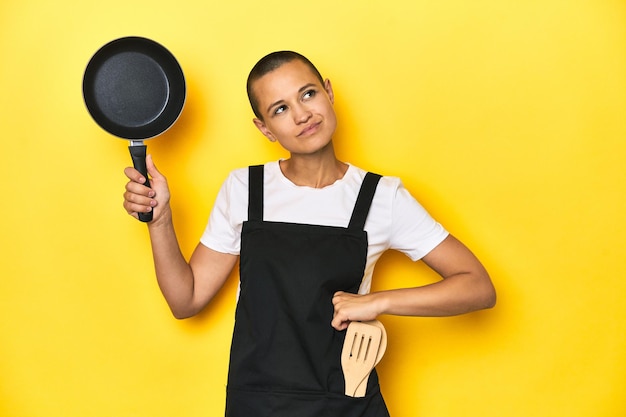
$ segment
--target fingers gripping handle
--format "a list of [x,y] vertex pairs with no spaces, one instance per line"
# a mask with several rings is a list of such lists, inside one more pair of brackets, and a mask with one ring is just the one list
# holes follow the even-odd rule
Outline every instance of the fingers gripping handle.
[[[142,144],[130,144],[129,149],[133,163],[134,168],[138,170],[146,180],[144,185],[150,187],[147,170],[146,161],[146,151],[147,147]],[[154,216],[151,210],[150,212],[146,213],[138,213],[139,220],[143,222],[150,222]]]

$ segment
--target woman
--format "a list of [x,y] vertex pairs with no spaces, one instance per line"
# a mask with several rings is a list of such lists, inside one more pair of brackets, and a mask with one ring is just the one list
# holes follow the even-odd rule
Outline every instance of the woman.
[[[350,321],[367,321],[383,314],[415,316],[451,316],[494,306],[496,293],[485,269],[471,252],[428,215],[396,178],[378,176],[336,159],[332,140],[337,121],[333,107],[334,97],[330,80],[324,80],[309,60],[293,51],[271,53],[256,64],[248,77],[248,94],[255,117],[253,121],[261,133],[287,150],[291,157],[260,166],[234,170],[221,188],[206,229],[189,262],[181,254],[173,226],[167,181],[148,156],[147,162],[152,188],[143,186],[144,179],[132,167],[124,170],[130,180],[126,186],[124,207],[130,215],[153,211],[153,220],[148,224],[158,283],[175,317],[191,317],[203,309],[220,289],[240,258],[240,288],[228,377],[227,416],[304,416],[378,417],[389,416],[374,371],[368,382],[365,398],[345,397],[340,357],[345,331]],[[382,253],[389,249],[401,250],[414,261],[420,259],[442,276],[442,281],[424,286],[369,293],[373,267]]]

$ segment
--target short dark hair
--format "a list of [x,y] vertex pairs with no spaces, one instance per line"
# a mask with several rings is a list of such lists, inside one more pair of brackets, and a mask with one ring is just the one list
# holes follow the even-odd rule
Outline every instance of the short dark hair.
[[253,111],[256,117],[262,120],[264,119],[258,108],[258,101],[252,91],[252,84],[260,78],[285,64],[294,60],[298,60],[307,65],[319,80],[322,85],[324,84],[323,78],[320,73],[310,60],[304,56],[296,52],[290,51],[277,51],[269,54],[259,60],[252,69],[249,74],[246,85],[248,98]]

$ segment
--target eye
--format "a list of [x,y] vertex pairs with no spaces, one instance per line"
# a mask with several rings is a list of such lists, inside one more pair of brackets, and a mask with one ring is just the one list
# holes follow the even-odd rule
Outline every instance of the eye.
[[277,115],[282,113],[288,108],[284,105],[280,105],[282,106],[278,106],[274,111],[274,114]]
[[308,90],[303,94],[302,98],[304,99],[308,99],[312,98],[316,95],[316,91],[314,90]]

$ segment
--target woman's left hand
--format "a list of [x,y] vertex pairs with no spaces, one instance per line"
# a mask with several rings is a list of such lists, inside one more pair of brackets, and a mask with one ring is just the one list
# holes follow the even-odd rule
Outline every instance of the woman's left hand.
[[363,295],[350,293],[339,291],[334,294],[332,301],[334,308],[334,312],[333,319],[331,323],[332,327],[340,331],[347,328],[351,321],[367,321],[376,319],[379,313],[376,311],[374,300],[376,295],[372,294]]

